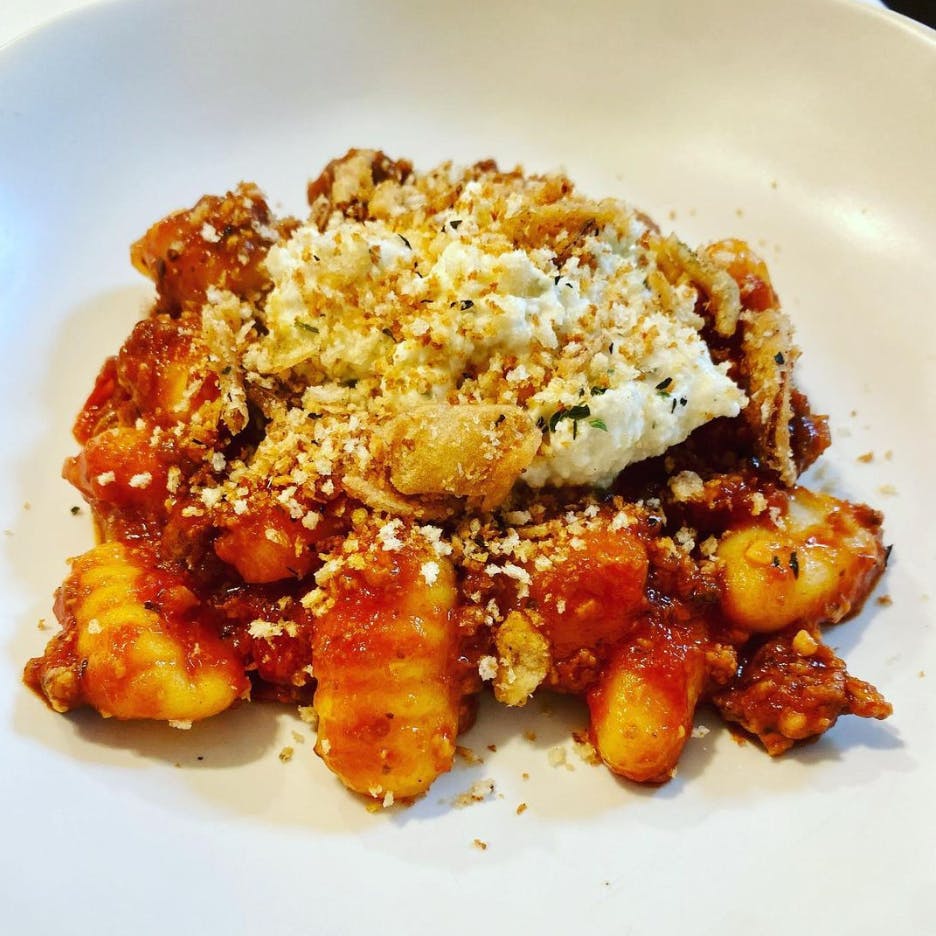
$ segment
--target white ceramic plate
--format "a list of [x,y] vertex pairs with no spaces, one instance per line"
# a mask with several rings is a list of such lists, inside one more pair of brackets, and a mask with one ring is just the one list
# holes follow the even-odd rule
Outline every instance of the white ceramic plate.
[[[936,225],[936,45],[931,34],[878,11],[838,2],[727,0],[528,5],[500,0],[410,3],[165,1],[103,5],[51,25],[4,50],[0,58],[0,374],[6,428],[2,435],[3,656],[0,660],[0,795],[5,817],[0,852],[4,931],[20,933],[387,933],[569,932],[737,934],[931,932],[936,918],[934,839],[936,548],[932,510],[936,352],[932,283]],[[461,765],[412,808],[371,815],[317,762],[306,729],[289,713],[254,705],[182,733],[161,726],[108,723],[90,714],[56,717],[18,683],[23,660],[41,650],[64,559],[91,544],[90,520],[68,513],[79,498],[59,479],[59,464],[74,448],[68,428],[103,357],[116,349],[150,294],[127,260],[127,246],[154,218],[245,178],[257,180],[284,208],[301,211],[305,179],[350,145],[375,145],[419,163],[490,156],[536,169],[563,167],[590,193],[624,195],[692,242],[733,234],[748,238],[767,258],[805,350],[800,377],[818,409],[829,411],[837,441],[813,480],[885,508],[894,558],[878,593],[893,597],[831,633],[853,672],[876,683],[896,705],[889,723],[845,719],[819,742],[773,762],[752,744],[740,746],[707,714],[710,735],[689,743],[677,779],[661,789],[637,789],[569,757],[574,770],[549,767],[546,752],[584,719],[574,704],[507,713],[486,708],[467,743],[486,755],[483,766]],[[466,809],[451,808],[452,796],[489,776],[502,796]],[[308,736],[288,765],[276,757],[295,729]]]

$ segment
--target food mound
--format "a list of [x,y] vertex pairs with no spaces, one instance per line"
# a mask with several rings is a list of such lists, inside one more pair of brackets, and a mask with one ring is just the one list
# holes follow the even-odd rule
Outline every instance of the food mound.
[[109,718],[166,720],[181,728],[252,697],[315,707],[318,754],[349,788],[387,803],[416,796],[452,765],[457,735],[469,727],[485,684],[504,705],[523,706],[538,689],[576,694],[588,702],[591,743],[611,771],[641,783],[671,778],[700,703],[708,703],[775,754],[829,729],[842,713],[884,719],[892,709],[872,686],[850,675],[820,632],[861,606],[887,562],[879,512],[800,487],[796,478],[829,444],[827,427],[792,382],[798,351],[763,262],[741,241],[727,240],[694,251],[619,200],[588,200],[562,175],[530,176],[485,162],[422,172],[378,152],[353,149],[308,186],[309,220],[275,219],[259,190],[249,183],[157,222],[132,248],[133,264],[156,283],[157,301],[100,373],[74,427],[81,451],[63,471],[92,507],[101,543],[74,560],[54,606],[62,628],[26,670],[25,680],[59,713],[87,705]]

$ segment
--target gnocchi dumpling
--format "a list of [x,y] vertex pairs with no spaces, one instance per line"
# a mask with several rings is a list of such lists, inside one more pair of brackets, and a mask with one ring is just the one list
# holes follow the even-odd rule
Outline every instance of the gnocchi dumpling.
[[457,634],[450,614],[456,602],[455,577],[451,562],[436,553],[426,541],[397,522],[391,534],[374,540],[365,561],[344,566],[338,574],[319,573],[321,612],[316,623],[313,656],[317,686],[314,700],[318,718],[317,752],[348,788],[378,798],[409,798],[424,792],[438,775],[450,769],[455,751],[459,709],[453,670]]
[[798,487],[791,493],[786,514],[726,532],[718,546],[717,555],[723,564],[722,610],[730,623],[746,631],[770,633],[796,624],[802,626],[842,620],[868,593],[873,582],[882,569],[886,553],[881,537],[881,516],[870,508],[845,502]]
[[32,661],[26,676],[58,712],[89,704],[106,717],[122,719],[153,719],[184,723],[203,719],[224,710],[249,693],[249,682],[237,657],[211,627],[197,619],[198,600],[178,577],[155,567],[145,552],[118,542],[103,543],[73,560],[71,572],[59,591],[56,610],[63,627],[42,658]]

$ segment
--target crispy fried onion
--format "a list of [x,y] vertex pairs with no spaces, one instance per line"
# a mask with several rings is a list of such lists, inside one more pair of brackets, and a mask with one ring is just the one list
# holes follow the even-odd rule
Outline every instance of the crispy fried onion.
[[790,423],[792,418],[793,366],[800,353],[794,344],[792,324],[777,304],[761,310],[742,309],[741,291],[734,275],[736,267],[754,265],[761,279],[767,276],[763,263],[749,250],[741,257],[714,246],[695,252],[671,235],[657,242],[659,268],[670,282],[689,281],[705,296],[702,308],[719,337],[731,338],[740,332],[740,340],[735,351],[737,370],[735,376],[750,400],[741,414],[752,430],[756,454],[766,466],[777,472],[784,484],[793,485],[798,475],[792,448]]
[[699,289],[705,297],[704,309],[711,319],[718,334],[726,338],[735,334],[741,311],[741,305],[739,287],[730,274],[705,254],[695,252],[673,235],[655,241],[658,267],[672,284],[686,279]]
[[405,516],[434,517],[444,516],[464,507],[489,511],[500,505],[534,457],[543,435],[527,412],[516,406],[488,404],[426,404],[392,418],[374,437],[372,455],[375,470],[369,478],[351,477],[344,480],[345,491],[371,506]]
[[791,421],[793,414],[791,399],[793,388],[792,369],[799,352],[793,341],[793,328],[786,314],[777,307],[757,312],[742,312],[741,327],[742,334],[740,370],[742,383],[749,397],[749,402],[742,414],[754,432],[755,449],[763,462],[777,472],[784,484],[793,485],[798,474],[791,443]]

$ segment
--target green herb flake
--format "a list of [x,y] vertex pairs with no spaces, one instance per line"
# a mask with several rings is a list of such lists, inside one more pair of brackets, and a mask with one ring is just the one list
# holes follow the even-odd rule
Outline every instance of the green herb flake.
[[555,432],[559,422],[565,419],[573,420],[573,438],[576,438],[577,433],[575,424],[580,420],[589,417],[591,413],[590,408],[587,404],[578,404],[567,409],[563,408],[553,413],[549,420],[548,424],[550,432]]
[[297,320],[295,324],[299,328],[305,331],[315,334],[319,334],[319,329],[307,322],[301,320]]
[[604,420],[600,418],[594,418],[589,421],[589,425],[593,428],[597,430],[607,432],[608,430],[607,426]]

